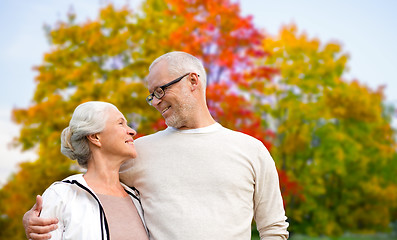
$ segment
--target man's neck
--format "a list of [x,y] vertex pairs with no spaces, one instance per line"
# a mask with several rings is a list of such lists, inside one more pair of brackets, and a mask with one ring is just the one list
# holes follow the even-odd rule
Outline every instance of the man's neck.
[[216,122],[210,114],[207,108],[203,111],[200,111],[196,112],[196,114],[190,117],[191,120],[189,121],[184,125],[178,128],[180,130],[185,130],[202,128],[207,127],[215,123],[217,123]]
[[215,120],[211,118],[211,120],[207,121],[201,121],[203,122],[193,124],[189,126],[183,126],[177,129],[180,130],[184,130],[195,129],[207,127],[212,125],[216,123],[216,121]]

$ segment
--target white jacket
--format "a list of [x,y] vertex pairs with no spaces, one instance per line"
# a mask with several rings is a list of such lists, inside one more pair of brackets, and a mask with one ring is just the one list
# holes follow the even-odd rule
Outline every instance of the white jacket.
[[[69,177],[60,182],[53,183],[43,194],[43,209],[40,216],[46,218],[51,217],[55,217],[59,219],[58,228],[51,233],[53,239],[92,239],[99,240],[110,239],[109,229],[105,214],[101,203],[99,199],[92,189],[88,186],[82,174],[78,174]],[[146,230],[149,235],[143,216],[143,211],[139,197],[139,192],[135,189],[122,184],[126,191],[130,196],[134,203]]]

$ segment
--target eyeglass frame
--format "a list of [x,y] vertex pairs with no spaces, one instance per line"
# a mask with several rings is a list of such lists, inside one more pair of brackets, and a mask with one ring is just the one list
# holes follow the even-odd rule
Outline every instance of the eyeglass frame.
[[[175,79],[168,83],[158,87],[150,94],[146,97],[146,100],[148,104],[152,106],[152,102],[155,96],[158,99],[160,99],[164,97],[165,95],[165,89],[178,82],[182,80],[182,79],[192,73],[190,73],[190,72],[183,75],[182,76]],[[161,89],[163,93],[161,96],[156,96],[157,91],[155,90],[160,89]]]

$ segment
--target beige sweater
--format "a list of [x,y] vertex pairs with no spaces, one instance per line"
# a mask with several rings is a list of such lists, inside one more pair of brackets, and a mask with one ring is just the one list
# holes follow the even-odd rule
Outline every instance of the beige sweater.
[[261,239],[288,239],[286,218],[279,186],[278,177],[274,162],[264,145],[256,139],[245,134],[227,129],[217,123],[205,128],[190,130],[178,130],[170,127],[155,134],[143,137],[135,141],[138,154],[138,158],[126,163],[121,169],[121,180],[127,185],[136,187],[140,191],[144,215],[152,240],[219,240],[223,239],[232,240],[249,240],[251,233],[251,223],[254,216]]

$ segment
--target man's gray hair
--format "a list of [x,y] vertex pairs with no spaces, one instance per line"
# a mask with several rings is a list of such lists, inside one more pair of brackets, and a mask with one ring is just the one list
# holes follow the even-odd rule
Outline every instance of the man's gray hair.
[[83,168],[87,168],[87,163],[91,156],[91,151],[89,147],[87,136],[98,133],[104,130],[108,116],[107,111],[110,108],[117,108],[111,103],[95,101],[91,101],[83,103],[76,107],[68,127],[63,130],[61,136],[61,151],[64,155],[73,160],[77,160],[78,164]]
[[170,52],[163,55],[154,60],[150,66],[149,72],[153,66],[160,62],[164,60],[168,64],[169,74],[172,76],[177,77],[184,74],[191,72],[197,73],[205,91],[206,85],[206,73],[203,65],[201,61],[197,58],[187,53],[179,51],[173,51],[175,52]]

